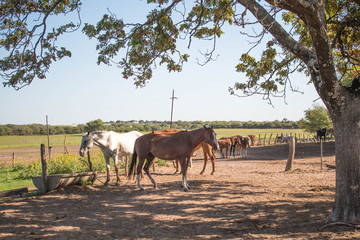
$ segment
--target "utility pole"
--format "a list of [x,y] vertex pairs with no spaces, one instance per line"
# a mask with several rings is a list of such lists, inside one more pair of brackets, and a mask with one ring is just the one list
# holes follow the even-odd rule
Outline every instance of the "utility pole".
[[173,109],[174,99],[176,99],[178,98],[174,96],[174,88],[172,92],[172,97],[170,99],[172,100],[171,109],[171,115],[170,130],[172,128],[173,114]]
[[50,160],[51,157],[51,150],[49,138],[49,133],[50,135],[48,120],[48,116],[46,113],[46,119],[47,133],[48,147],[48,154]]

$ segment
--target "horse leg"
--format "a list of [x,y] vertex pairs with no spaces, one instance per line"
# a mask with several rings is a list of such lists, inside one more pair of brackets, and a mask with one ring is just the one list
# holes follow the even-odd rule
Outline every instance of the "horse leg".
[[110,170],[110,166],[109,159],[111,157],[107,156],[103,156],[105,157],[106,165],[107,176],[106,181],[104,184],[104,185],[108,185],[108,184],[110,180],[110,172],[109,174]]
[[188,159],[186,158],[182,158],[181,160],[180,158],[181,167],[181,171],[183,176],[182,179],[182,183],[183,189],[184,191],[188,191],[190,188],[190,187],[187,182],[187,173]]
[[156,190],[157,187],[157,184],[151,175],[149,171],[150,167],[153,163],[155,158],[155,156],[151,154],[149,154],[149,156],[147,158],[146,165],[145,163],[144,170],[145,172],[151,181],[153,185],[153,186]]
[[141,184],[140,179],[141,181],[142,171],[142,170],[145,158],[141,157],[137,157],[139,158],[139,162],[137,168],[137,184],[140,190],[144,190],[144,189]]
[[112,157],[114,161],[114,165],[116,176],[116,181],[115,185],[119,185],[120,183],[119,171],[118,166],[118,155],[116,152]]
[[175,170],[174,174],[177,174],[179,171],[179,164],[178,160],[173,160],[173,164],[176,170]]
[[204,163],[202,171],[201,170],[200,174],[203,174],[205,170],[207,163],[208,160],[207,155],[204,150]]
[[[221,153],[222,158],[225,158],[224,153],[223,153],[223,149],[220,149],[220,153]],[[226,155],[227,155],[227,152],[226,152]],[[227,151],[227,150],[226,151]]]
[[211,174],[212,176],[215,172],[215,157],[213,153],[210,153],[209,157],[210,157],[212,164],[212,170]]
[[192,162],[192,158],[191,156],[188,163],[188,167],[191,168],[192,168],[193,164]]

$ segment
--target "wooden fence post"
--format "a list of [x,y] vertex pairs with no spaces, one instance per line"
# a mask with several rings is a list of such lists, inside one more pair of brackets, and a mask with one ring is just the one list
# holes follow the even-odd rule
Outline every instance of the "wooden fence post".
[[291,137],[289,143],[289,154],[286,166],[285,171],[288,171],[292,169],[294,157],[295,157],[295,138],[293,137]]
[[48,187],[47,180],[47,162],[45,156],[45,144],[41,144],[40,151],[41,155],[42,171],[42,192],[43,194],[47,192],[47,185]]
[[259,145],[261,145],[261,140],[260,135],[259,133],[258,144]]
[[323,167],[323,141],[321,137],[320,139],[320,144],[321,148],[320,146],[321,154],[321,171],[323,169],[322,165]]
[[268,143],[269,146],[271,143],[271,139],[273,134],[271,133]]
[[266,146],[266,135],[268,134],[265,134],[264,138],[263,145]]
[[15,165],[15,152],[13,152],[12,155],[12,166],[14,169]]

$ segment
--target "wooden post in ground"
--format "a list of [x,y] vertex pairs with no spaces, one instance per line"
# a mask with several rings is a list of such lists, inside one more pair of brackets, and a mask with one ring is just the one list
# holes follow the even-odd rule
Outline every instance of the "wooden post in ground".
[[128,177],[128,173],[129,175],[128,170],[128,164],[129,158],[127,155],[125,158],[125,170],[124,168],[125,172],[124,175],[125,173],[125,177]]
[[13,152],[12,157],[12,166],[14,169],[15,165],[15,152]]
[[291,170],[293,166],[293,162],[295,155],[295,138],[293,137],[291,137],[289,143],[289,154],[286,166],[285,171],[287,171]]
[[268,134],[265,134],[263,144],[265,147],[266,143],[266,135]]
[[46,115],[46,119],[47,133],[48,146],[48,150],[49,160],[51,157],[51,150],[49,138],[50,133],[48,121],[48,115]]
[[271,143],[271,139],[273,134],[271,133],[270,137],[269,138],[268,145],[272,144]]
[[47,192],[47,185],[48,187],[47,180],[47,162],[45,156],[45,145],[43,144],[41,144],[40,151],[41,155],[42,171],[42,192],[43,194]]
[[323,167],[323,141],[321,137],[320,139],[320,144],[321,148],[320,146],[321,154],[321,171],[323,169],[322,165]]

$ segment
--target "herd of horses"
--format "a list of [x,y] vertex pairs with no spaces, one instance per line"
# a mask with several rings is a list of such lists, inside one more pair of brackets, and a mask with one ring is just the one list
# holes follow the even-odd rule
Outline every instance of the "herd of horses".
[[[119,185],[120,181],[118,166],[119,157],[126,162],[127,167],[128,158],[132,155],[129,171],[128,178],[137,175],[137,184],[140,190],[144,190],[141,184],[142,171],[144,171],[151,181],[155,189],[157,185],[149,170],[155,159],[158,158],[165,160],[172,160],[176,162],[177,173],[180,164],[182,177],[182,186],[184,191],[188,191],[190,187],[187,180],[187,171],[194,152],[202,148],[204,156],[204,165],[200,174],[204,173],[207,163],[209,157],[212,163],[212,175],[215,171],[215,151],[219,150],[223,158],[228,158],[228,152],[232,157],[238,154],[242,156],[247,156],[247,150],[252,142],[248,136],[236,136],[217,139],[213,127],[205,127],[191,131],[168,130],[154,131],[145,135],[136,131],[121,134],[111,131],[94,131],[83,134],[79,152],[80,156],[84,156],[93,145],[98,146],[101,150],[104,156],[106,163],[107,176],[105,185],[108,185],[110,178],[110,158],[113,158],[116,176],[116,185]],[[222,151],[225,150],[225,155]]]

